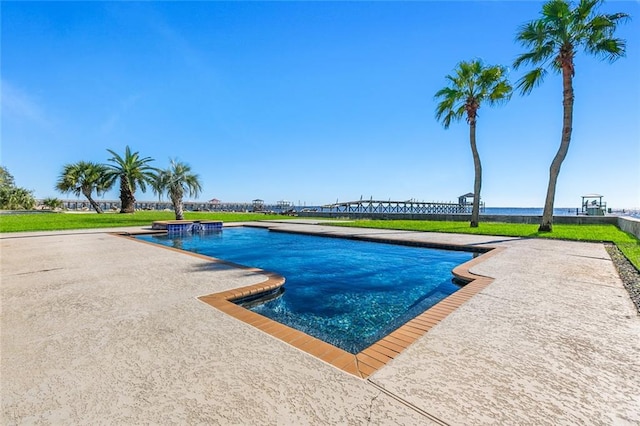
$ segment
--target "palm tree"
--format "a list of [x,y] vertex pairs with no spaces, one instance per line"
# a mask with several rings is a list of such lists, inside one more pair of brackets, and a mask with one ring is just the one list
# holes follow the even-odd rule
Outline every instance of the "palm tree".
[[15,186],[10,188],[0,188],[0,209],[13,210],[30,210],[34,208],[36,204],[36,201],[33,195],[33,192],[24,188]]
[[574,101],[573,78],[575,74],[574,59],[579,50],[612,62],[625,55],[626,41],[613,37],[618,23],[629,19],[629,15],[624,13],[604,14],[597,14],[596,10],[603,0],[581,0],[574,8],[568,0],[551,0],[543,5],[540,18],[526,23],[519,29],[516,39],[529,51],[518,56],[513,64],[515,69],[527,63],[537,67],[527,73],[518,81],[517,86],[523,94],[528,94],[535,87],[542,83],[543,79],[549,70],[562,75],[563,93],[563,125],[560,146],[550,166],[549,181],[542,220],[538,231],[552,232],[553,209],[557,180],[562,163],[566,157],[571,139]]
[[480,59],[467,62],[459,62],[454,75],[446,75],[449,85],[436,93],[435,97],[441,100],[436,109],[436,119],[443,122],[444,128],[448,128],[452,121],[458,121],[465,115],[470,129],[470,142],[474,163],[475,174],[474,185],[474,195],[470,227],[477,227],[479,222],[479,210],[482,179],[482,169],[476,143],[476,126],[478,110],[483,102],[492,105],[508,101],[512,93],[512,88],[506,77],[507,69],[501,66],[485,66]]
[[198,197],[202,189],[199,176],[191,172],[191,168],[188,164],[175,160],[171,160],[169,168],[159,171],[156,177],[156,181],[151,185],[160,196],[163,192],[167,192],[172,202],[174,208],[176,221],[184,219],[183,197],[186,192],[189,196]]
[[52,210],[59,209],[57,208],[62,208],[64,204],[63,204],[62,200],[52,197],[48,197],[50,198],[46,198],[42,201],[42,205]]
[[81,194],[85,196],[93,208],[98,213],[104,213],[99,204],[92,198],[92,194],[95,190],[98,196],[99,196],[111,187],[107,178],[107,167],[101,164],[91,162],[79,161],[80,162],[64,165],[61,173],[56,184],[56,189],[61,192],[66,193],[74,193],[77,197]]
[[114,164],[107,164],[107,175],[110,186],[114,184],[116,179],[120,179],[120,190],[121,208],[120,213],[133,213],[135,210],[135,192],[138,186],[144,193],[146,190],[146,185],[154,182],[156,169],[148,165],[153,159],[149,157],[141,158],[137,152],[132,153],[128,145],[123,158],[112,150],[106,150],[114,156],[107,160]]

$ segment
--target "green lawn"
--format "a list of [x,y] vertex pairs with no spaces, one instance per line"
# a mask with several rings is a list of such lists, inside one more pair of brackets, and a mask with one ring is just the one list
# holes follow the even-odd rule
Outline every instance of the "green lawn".
[[[422,221],[412,220],[357,220],[349,222],[326,222],[334,226],[348,226],[433,232],[441,232],[537,238],[550,238],[580,241],[613,242],[638,269],[640,269],[640,241],[632,235],[622,231],[614,225],[571,225],[555,224],[551,233],[539,233],[537,224],[481,223],[478,228],[470,228],[467,222]],[[165,211],[140,211],[133,214],[106,213],[100,215],[93,213],[49,213],[0,215],[0,232],[37,231],[138,226],[149,226],[155,220],[174,220],[174,212]],[[232,222],[277,219],[286,219],[286,216],[251,213],[230,213],[186,212],[184,218],[194,220],[220,220],[226,222]]]
[[624,232],[614,225],[610,224],[594,225],[576,225],[554,224],[552,233],[537,232],[538,224],[484,223],[480,223],[478,228],[470,228],[468,222],[421,221],[411,220],[358,220],[347,223],[343,222],[326,223],[335,226],[353,226],[367,228],[408,230],[416,231],[456,233],[521,237],[562,239],[578,241],[609,242],[616,244],[629,260],[640,270],[640,240],[631,234]]
[[[36,231],[98,228],[140,226],[150,226],[153,221],[175,219],[174,212],[165,211],[140,211],[132,214],[106,213],[102,214],[88,213],[48,213],[0,215],[0,232]],[[194,220],[220,220],[226,222],[233,222],[272,219],[283,219],[287,216],[275,215],[268,215],[257,213],[221,213],[199,212],[185,212],[185,219]]]

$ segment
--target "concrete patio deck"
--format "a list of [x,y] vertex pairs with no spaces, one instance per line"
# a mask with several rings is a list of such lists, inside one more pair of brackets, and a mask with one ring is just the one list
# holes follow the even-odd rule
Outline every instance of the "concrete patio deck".
[[0,234],[1,276],[1,423],[108,424],[172,423],[185,424],[548,424],[640,424],[640,319],[602,244],[464,235],[341,228],[290,222],[267,225],[288,230],[448,244],[505,247],[501,252],[470,268],[472,272],[495,280],[365,381],[338,369],[200,301],[196,297],[262,282],[267,276],[108,234],[108,230]]

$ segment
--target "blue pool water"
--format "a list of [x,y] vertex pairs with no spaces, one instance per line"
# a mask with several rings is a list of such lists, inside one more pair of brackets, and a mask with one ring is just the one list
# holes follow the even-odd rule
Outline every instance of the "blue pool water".
[[276,232],[253,228],[226,228],[220,233],[172,235],[148,235],[137,238],[210,256],[229,261],[278,273],[286,278],[283,296],[249,309],[355,354],[364,349],[460,288],[453,280],[451,272],[454,267],[471,259],[472,253],[331,238]]

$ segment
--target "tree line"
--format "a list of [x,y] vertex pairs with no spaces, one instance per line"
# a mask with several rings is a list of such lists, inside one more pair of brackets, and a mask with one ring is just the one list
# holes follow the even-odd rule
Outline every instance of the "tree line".
[[112,150],[107,150],[111,155],[107,163],[100,163],[81,161],[64,165],[56,185],[58,191],[75,194],[77,196],[83,195],[98,214],[104,213],[102,209],[92,196],[94,192],[99,196],[105,192],[110,190],[117,184],[119,185],[121,206],[120,213],[133,213],[135,209],[135,193],[138,188],[145,192],[148,185],[159,197],[166,193],[172,202],[176,219],[180,220],[184,218],[183,198],[185,194],[196,197],[200,194],[202,188],[199,176],[191,171],[191,167],[186,163],[172,159],[168,168],[164,169],[154,168],[149,164],[155,160],[150,157],[141,157],[138,152],[133,152],[127,145],[123,156]]
[[19,187],[15,184],[15,180],[6,167],[0,165],[0,209],[15,210],[25,209],[27,210],[35,207],[36,202],[32,191]]

